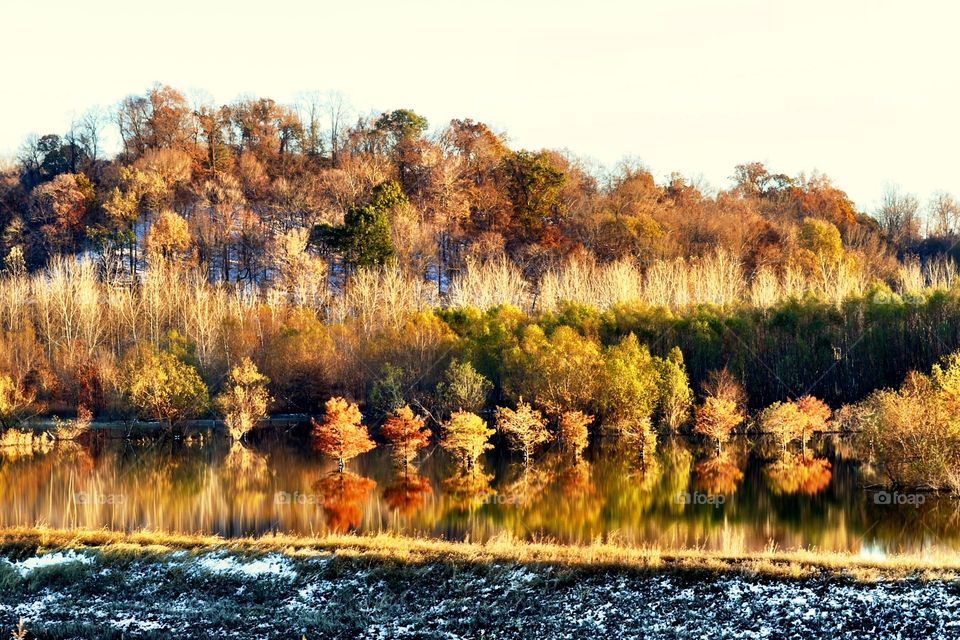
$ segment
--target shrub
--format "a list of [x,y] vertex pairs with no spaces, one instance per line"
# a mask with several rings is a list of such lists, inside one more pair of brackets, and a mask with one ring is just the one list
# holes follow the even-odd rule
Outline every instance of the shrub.
[[341,397],[335,397],[328,400],[325,405],[325,414],[321,422],[311,419],[315,444],[322,453],[338,461],[338,471],[343,472],[345,461],[375,448],[375,442],[370,438],[367,428],[362,423],[362,416],[356,404],[349,402]]
[[29,412],[34,400],[33,394],[27,391],[8,374],[0,374],[0,425],[5,429],[14,425],[18,422]]
[[960,491],[960,406],[950,386],[938,386],[943,382],[952,378],[955,371],[955,363],[946,363],[947,368],[934,373],[932,378],[916,372],[909,374],[899,390],[878,390],[853,408],[853,424],[861,430],[859,436],[880,473],[893,485]]
[[231,438],[238,440],[255,427],[258,421],[265,417],[271,399],[266,387],[270,381],[259,372],[256,365],[246,356],[238,365],[232,368],[222,391],[214,400],[219,411],[223,414],[227,430]]
[[506,407],[496,407],[496,419],[497,429],[505,436],[508,446],[512,449],[523,453],[525,462],[528,462],[532,454],[537,447],[551,440],[551,435],[546,427],[546,420],[540,412],[534,409],[520,398],[516,411]]

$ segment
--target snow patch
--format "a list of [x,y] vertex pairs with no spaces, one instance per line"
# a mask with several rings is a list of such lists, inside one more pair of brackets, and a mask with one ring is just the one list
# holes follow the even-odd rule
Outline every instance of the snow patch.
[[23,577],[35,570],[43,568],[71,563],[91,564],[95,560],[91,557],[71,550],[64,552],[58,552],[35,556],[17,562],[5,561],[10,565]]

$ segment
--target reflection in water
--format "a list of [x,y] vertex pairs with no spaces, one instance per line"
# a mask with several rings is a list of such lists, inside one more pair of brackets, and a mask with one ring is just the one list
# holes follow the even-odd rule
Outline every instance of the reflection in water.
[[95,431],[75,443],[56,443],[51,450],[0,448],[0,525],[140,529],[244,535],[275,531],[318,535],[328,530],[370,532],[386,531],[480,541],[504,533],[517,537],[585,543],[600,539],[668,547],[700,546],[745,551],[763,549],[772,543],[782,548],[911,550],[960,546],[958,504],[930,495],[920,504],[878,504],[862,488],[865,469],[852,461],[848,442],[814,443],[817,458],[794,457],[773,465],[756,444],[743,440],[729,443],[721,457],[677,437],[665,438],[639,455],[637,449],[612,440],[594,443],[579,461],[556,448],[546,451],[527,467],[513,458],[488,453],[473,470],[461,469],[437,447],[426,451],[419,468],[395,469],[388,451],[378,450],[351,460],[345,473],[336,473],[336,465],[295,440],[270,440],[248,446],[209,438],[190,443],[170,439],[139,442],[110,439]]
[[384,489],[383,500],[389,507],[403,515],[409,516],[424,506],[426,498],[432,494],[432,489],[429,479],[416,474],[416,470],[408,469],[397,474],[395,481]]
[[715,495],[729,495],[735,493],[738,485],[745,478],[739,462],[730,454],[729,450],[724,450],[721,454],[712,456],[698,462],[695,467],[696,488],[708,494]]
[[378,484],[373,480],[353,473],[349,471],[336,471],[328,474],[316,482],[313,487],[321,499],[321,503],[326,515],[328,527],[335,532],[345,532],[359,527],[361,523],[363,506],[367,501],[371,492]]
[[497,493],[490,486],[495,475],[485,473],[478,463],[467,469],[457,464],[455,472],[441,481],[441,486],[449,499],[451,510],[471,511],[488,502],[490,497]]
[[828,460],[821,458],[809,458],[802,455],[797,455],[765,466],[764,471],[771,489],[776,494],[792,494],[815,495],[828,487],[832,478],[831,465]]

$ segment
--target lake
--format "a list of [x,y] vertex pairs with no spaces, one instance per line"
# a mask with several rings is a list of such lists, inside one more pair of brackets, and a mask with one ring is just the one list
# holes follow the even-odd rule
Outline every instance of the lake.
[[40,451],[0,448],[0,525],[102,528],[121,530],[150,529],[235,536],[275,532],[319,535],[327,531],[394,532],[459,540],[487,540],[500,535],[583,544],[599,539],[672,548],[699,546],[730,551],[805,547],[867,554],[960,548],[958,501],[933,495],[874,491],[864,488],[877,480],[872,469],[859,463],[850,441],[837,435],[823,436],[788,464],[775,463],[766,442],[740,439],[729,444],[721,456],[682,437],[662,438],[646,456],[611,442],[594,443],[579,463],[549,447],[526,466],[517,458],[490,453],[473,473],[462,472],[441,449],[431,446],[420,453],[415,468],[396,469],[383,447],[348,462],[345,474],[336,474],[336,462],[322,457],[303,438],[267,436],[246,447],[212,436],[193,442],[170,439],[124,440],[105,430],[88,433],[79,443],[58,443]]

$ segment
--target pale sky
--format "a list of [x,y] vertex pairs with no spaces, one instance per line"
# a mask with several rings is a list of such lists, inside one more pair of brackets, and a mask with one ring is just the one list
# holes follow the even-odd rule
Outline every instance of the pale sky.
[[179,0],[145,3],[132,0],[5,0],[0,51],[4,65],[4,99],[0,108],[0,155],[12,156],[28,133],[64,132],[72,117],[92,105],[113,105],[125,95],[143,92],[156,81],[186,91],[205,90],[220,104],[249,93],[291,103],[298,93],[311,90],[343,92],[358,112],[412,107],[438,129],[453,117],[478,119],[508,133],[513,148],[562,148],[610,167],[625,156],[640,158],[660,180],[675,170],[725,188],[736,164],[758,159],[780,173],[825,172],[864,209],[872,211],[886,183],[895,183],[925,199],[937,189],[960,193],[957,157],[960,146],[957,27],[960,23],[960,3],[947,1],[752,1],[698,0],[593,2],[489,0],[483,2],[387,0],[347,0],[336,3],[284,0],[266,2]]

